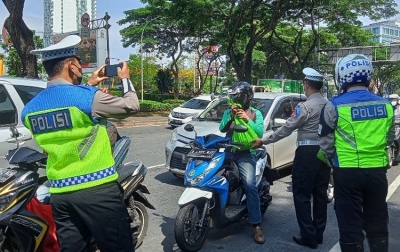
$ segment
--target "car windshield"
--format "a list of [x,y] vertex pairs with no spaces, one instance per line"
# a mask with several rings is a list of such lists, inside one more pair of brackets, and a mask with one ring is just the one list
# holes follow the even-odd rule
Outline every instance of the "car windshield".
[[[229,106],[227,102],[227,98],[221,98],[223,99],[216,100],[205,110],[197,117],[198,120],[202,120],[221,121],[224,111],[229,108]],[[259,109],[262,114],[264,119],[267,114],[273,102],[273,99],[267,99],[253,98],[251,106],[254,108]]]
[[16,85],[14,86],[18,94],[25,105],[35,96],[41,91],[45,89],[44,88],[34,87],[30,86]]
[[205,109],[208,105],[210,102],[209,100],[205,100],[196,98],[193,98],[185,103],[181,106],[182,108],[195,109]]

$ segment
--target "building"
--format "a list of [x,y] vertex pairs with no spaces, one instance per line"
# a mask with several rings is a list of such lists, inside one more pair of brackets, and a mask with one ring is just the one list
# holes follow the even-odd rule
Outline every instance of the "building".
[[53,34],[64,33],[79,31],[81,27],[81,18],[84,13],[88,13],[91,20],[96,19],[96,0],[44,0],[44,46],[48,46],[53,44]]
[[395,41],[400,40],[400,19],[393,19],[395,20],[390,20],[374,23],[368,25],[363,27],[366,30],[368,30],[372,32],[375,36],[372,40],[381,44],[389,44]]

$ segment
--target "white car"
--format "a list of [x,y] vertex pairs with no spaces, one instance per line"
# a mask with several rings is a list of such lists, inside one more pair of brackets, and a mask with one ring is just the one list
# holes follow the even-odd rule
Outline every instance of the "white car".
[[184,124],[187,123],[197,116],[208,107],[212,100],[211,95],[202,95],[197,97],[193,98],[186,102],[182,105],[173,109],[170,113],[168,117],[168,124],[172,126],[172,127],[176,127]]
[[[306,100],[306,96],[293,93],[273,93],[268,92],[264,93],[255,93],[254,98],[252,102],[252,106],[258,109],[262,112],[264,119],[264,136],[272,134],[274,129],[276,129],[284,124],[298,103]],[[177,177],[183,177],[186,169],[186,164],[182,162],[183,156],[188,153],[190,149],[187,144],[194,138],[194,133],[185,131],[183,125],[173,130],[171,138],[167,141],[165,149],[166,157],[165,167]],[[219,127],[223,112],[229,107],[227,103],[227,97],[217,99],[205,110],[196,118],[189,123],[194,126],[198,136],[202,136],[210,134],[225,135],[219,131]],[[296,147],[297,129],[289,136],[275,143],[266,145],[268,153],[268,162],[273,170],[287,167],[292,165]]]
[[24,126],[20,117],[24,106],[28,102],[41,91],[45,89],[47,85],[45,81],[33,79],[6,77],[0,76],[0,167],[10,167],[5,157],[10,149],[16,149],[16,140],[10,137],[10,126],[15,126],[20,134],[18,138],[22,146],[28,146],[40,150],[36,142],[33,138],[29,130]]

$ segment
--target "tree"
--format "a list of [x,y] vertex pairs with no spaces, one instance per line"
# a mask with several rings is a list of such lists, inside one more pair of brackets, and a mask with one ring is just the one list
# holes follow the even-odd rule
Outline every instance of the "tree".
[[[263,43],[268,52],[267,57],[273,55],[275,62],[283,62],[286,67],[286,71],[291,77],[296,79],[302,76],[301,70],[305,67],[314,65],[318,69],[318,60],[316,49],[323,48],[359,46],[364,45],[372,45],[371,37],[371,33],[362,29],[361,23],[358,19],[359,16],[366,16],[373,20],[392,17],[398,12],[395,8],[396,4],[393,0],[363,1],[356,0],[354,1],[341,0],[337,1],[321,0],[311,0],[305,2],[303,6],[295,11],[287,12],[283,20],[274,28],[273,32],[269,34],[268,41]],[[322,53],[321,60],[325,60]]]
[[161,93],[166,94],[170,93],[173,89],[173,80],[169,69],[159,69],[155,78],[156,84],[158,89]]
[[4,25],[10,36],[17,54],[21,60],[22,66],[21,76],[24,77],[26,76],[36,78],[38,77],[36,56],[31,54],[30,55],[30,51],[35,49],[35,46],[33,38],[33,32],[28,28],[23,19],[23,12],[24,4],[25,0],[2,0],[10,14],[10,16],[5,20]]
[[[144,88],[150,89],[157,86],[154,85],[154,79],[157,73],[157,69],[156,60],[154,57],[144,57],[143,59],[144,81]],[[136,54],[130,54],[128,64],[128,66],[130,70],[131,76],[131,80],[136,90],[141,90],[141,56]]]
[[[146,7],[125,11],[126,17],[118,22],[120,25],[127,24],[131,25],[121,30],[122,40],[124,47],[133,46],[139,46],[143,38],[143,50],[157,53],[160,58],[164,56],[173,59],[169,67],[175,78],[175,83],[179,83],[179,68],[178,61],[184,52],[189,52],[193,50],[193,42],[189,39],[192,35],[194,30],[193,26],[197,23],[192,21],[187,21],[197,16],[196,20],[200,20],[194,7],[196,3],[201,1],[177,1],[155,0],[145,0],[142,2],[147,3]],[[182,3],[187,2],[187,4]]]
[[[7,75],[12,76],[18,77],[22,77],[25,76],[24,73],[23,63],[15,47],[14,48],[14,43],[11,45],[5,43],[1,43],[0,45],[3,50],[7,53],[7,57],[5,59],[5,64],[7,68]],[[43,40],[32,31],[33,33],[33,40],[35,45],[34,49],[38,49],[43,48]],[[41,73],[45,73],[45,71],[42,63],[40,62],[38,63],[37,64],[38,72]],[[11,39],[10,40],[13,42]]]
[[400,63],[398,62],[397,62],[393,64],[375,64],[374,69],[374,81],[372,82],[372,86],[375,87],[378,92],[381,96],[385,94],[385,92],[392,93],[399,87],[395,84],[398,84],[400,80]]

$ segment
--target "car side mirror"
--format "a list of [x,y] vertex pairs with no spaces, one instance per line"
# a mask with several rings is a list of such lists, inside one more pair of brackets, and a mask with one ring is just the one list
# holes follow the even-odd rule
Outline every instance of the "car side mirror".
[[192,124],[189,124],[185,125],[184,129],[189,132],[193,132],[194,130],[194,126]]
[[274,120],[274,127],[280,127],[284,125],[285,125],[286,121],[287,121],[286,119],[276,118]]

